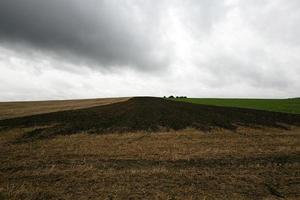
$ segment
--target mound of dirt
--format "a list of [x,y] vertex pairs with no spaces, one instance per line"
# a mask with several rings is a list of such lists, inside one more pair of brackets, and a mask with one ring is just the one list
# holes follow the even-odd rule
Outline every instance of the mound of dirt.
[[223,107],[199,105],[189,103],[172,101],[159,98],[147,97],[136,97],[126,101],[108,105],[82,109],[43,114],[4,120],[0,120],[0,128],[5,129],[20,127],[33,127],[50,126],[46,128],[37,129],[27,134],[27,138],[41,138],[48,137],[60,134],[72,134],[81,132],[98,133],[149,131],[157,131],[163,128],[174,130],[184,129],[190,127],[206,131],[215,128],[221,128],[234,130],[239,126],[243,126],[256,127],[261,126],[285,128],[285,125],[300,125],[300,115],[287,114],[247,109]]

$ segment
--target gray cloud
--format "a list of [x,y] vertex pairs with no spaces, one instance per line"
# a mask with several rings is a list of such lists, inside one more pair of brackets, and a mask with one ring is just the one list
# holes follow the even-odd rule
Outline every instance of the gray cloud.
[[38,49],[49,51],[55,55],[61,55],[77,62],[79,61],[92,62],[99,66],[129,66],[138,68],[151,70],[168,64],[168,56],[166,51],[162,51],[160,39],[157,31],[160,25],[159,10],[152,4],[146,6],[135,1],[95,0],[88,0],[84,1],[76,0],[53,0],[49,1],[45,0],[2,0],[0,3],[0,40],[20,43],[24,43]]
[[173,94],[193,96],[218,97],[279,97],[300,96],[300,5],[299,0],[185,0],[76,0],[0,0],[0,99],[45,98],[70,98],[106,96],[163,95]]
[[246,23],[250,25],[253,29],[257,31],[269,42],[280,42],[287,45],[298,46],[300,45],[300,37],[299,39],[300,31],[300,1],[296,0],[291,0],[287,2],[282,0],[268,1],[255,0],[251,1],[245,1],[237,6],[242,10],[241,15],[248,20]]
[[[298,0],[292,0],[288,2],[281,0],[264,0],[244,1],[232,0],[226,2],[222,8],[223,14],[213,23],[212,30],[201,39],[197,38],[194,41],[194,47],[195,51],[192,57],[198,68],[205,72],[210,74],[211,79],[207,80],[206,85],[219,88],[228,87],[233,87],[234,85],[245,84],[257,89],[284,91],[293,88],[297,91],[300,91],[300,65],[300,57],[299,59],[300,45],[299,35],[300,27],[300,5]],[[191,31],[195,35],[204,31],[200,28]],[[197,20],[191,21],[194,23],[193,27],[196,27]]]

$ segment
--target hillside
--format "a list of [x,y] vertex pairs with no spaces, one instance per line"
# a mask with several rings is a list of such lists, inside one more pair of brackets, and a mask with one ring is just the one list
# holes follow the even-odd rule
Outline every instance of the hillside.
[[94,133],[128,132],[145,131],[176,130],[191,128],[207,131],[218,128],[233,130],[240,126],[251,127],[271,127],[284,128],[291,125],[300,125],[300,115],[287,114],[247,109],[210,106],[165,100],[165,99],[149,97],[135,97],[127,101],[101,106],[82,109],[62,111],[52,113],[42,114],[11,119],[1,120],[0,125],[1,129],[9,129],[19,127],[41,127],[30,132],[23,137],[28,138],[41,138],[50,137],[56,135],[65,135],[83,132]]
[[40,114],[27,112],[31,116],[26,116],[0,120],[0,199],[65,199],[69,200],[78,199],[197,199],[201,197],[209,199],[299,199],[300,195],[299,173],[300,161],[299,147],[300,131],[300,116],[296,115],[247,109],[201,105],[149,97],[140,97],[105,105],[52,112]]
[[279,112],[296,114],[300,114],[300,98],[282,99],[240,99],[234,98],[236,99],[227,98],[229,99],[223,98],[178,98],[180,99],[175,99],[173,100],[198,104],[207,105],[221,106],[232,107],[245,108],[263,110],[268,111]]

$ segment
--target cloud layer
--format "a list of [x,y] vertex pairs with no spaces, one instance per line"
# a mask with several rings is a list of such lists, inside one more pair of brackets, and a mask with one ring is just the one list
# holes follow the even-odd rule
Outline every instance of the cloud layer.
[[126,1],[106,0],[102,1],[94,0],[88,0],[84,1],[76,0],[53,0],[49,1],[43,0],[4,0],[0,2],[0,34],[2,41],[18,42],[42,50],[49,51],[46,53],[52,53],[56,56],[61,55],[60,58],[65,58],[69,61],[82,62],[86,64],[106,67],[119,66],[128,66],[140,68],[147,70],[157,67],[161,67],[168,64],[168,57],[167,52],[162,51],[161,45],[162,41],[158,31],[160,24],[159,10],[155,8],[155,4],[144,5],[135,1]]
[[0,8],[0,100],[75,98],[110,96],[155,95],[165,95],[172,94],[207,97],[281,97],[300,96],[300,4],[298,0],[255,0],[251,1],[231,0],[165,0],[161,1],[139,0],[88,0],[84,1],[74,0],[1,0]]

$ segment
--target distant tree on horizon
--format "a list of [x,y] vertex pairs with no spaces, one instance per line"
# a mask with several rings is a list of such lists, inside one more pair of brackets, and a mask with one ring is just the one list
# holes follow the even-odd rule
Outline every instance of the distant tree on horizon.
[[[178,99],[187,98],[187,96],[178,96],[174,97],[173,95],[172,95],[167,98],[173,99],[174,98]],[[166,98],[166,96],[163,97]]]

